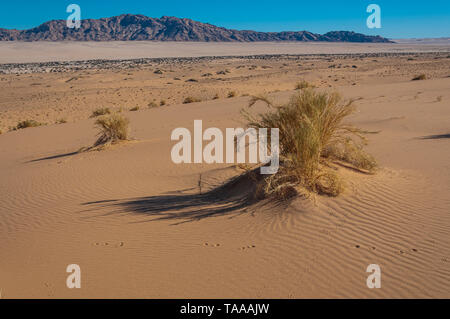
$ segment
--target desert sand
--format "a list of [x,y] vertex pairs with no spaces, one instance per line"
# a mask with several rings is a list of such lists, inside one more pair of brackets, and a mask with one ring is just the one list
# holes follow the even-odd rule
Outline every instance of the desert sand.
[[[345,298],[450,298],[450,292],[450,137],[450,58],[447,48],[439,52],[387,53],[377,47],[374,52],[334,55],[313,54],[286,56],[203,58],[79,63],[47,65],[31,64],[0,67],[0,151],[0,291],[3,298]],[[248,95],[267,93],[275,100],[284,101],[294,94],[295,83],[304,78],[320,90],[338,90],[345,98],[356,99],[359,111],[351,119],[352,123],[371,132],[368,149],[379,161],[380,169],[374,176],[343,169],[347,188],[339,197],[297,198],[288,204],[265,201],[243,206],[239,199],[249,186],[244,182],[226,188],[213,198],[204,194],[243,172],[238,166],[227,164],[173,164],[170,157],[172,129],[179,127],[193,128],[193,120],[202,119],[206,127],[242,127],[245,123],[239,111],[248,104]],[[133,141],[97,152],[76,153],[81,148],[93,144],[97,133],[90,115],[97,107],[108,107],[130,117]],[[382,275],[382,289],[369,289],[366,285],[368,264],[380,264]],[[66,267],[70,264],[79,264],[82,272],[82,289],[68,289]],[[47,125],[14,131],[7,129],[26,119],[34,119]],[[182,104],[187,95],[202,99],[200,103]],[[410,81],[423,72],[427,80]],[[227,98],[232,90],[237,97]],[[54,124],[63,118],[68,123]]]
[[0,63],[22,63],[87,60],[98,59],[112,60],[123,59],[182,57],[267,55],[282,54],[346,54],[379,53],[426,52],[450,52],[450,38],[437,39],[418,40],[404,39],[393,40],[397,43],[338,43],[316,42],[274,42],[230,43],[220,42],[216,43],[200,42],[165,42],[143,41],[79,42],[68,41],[64,42],[0,42]]

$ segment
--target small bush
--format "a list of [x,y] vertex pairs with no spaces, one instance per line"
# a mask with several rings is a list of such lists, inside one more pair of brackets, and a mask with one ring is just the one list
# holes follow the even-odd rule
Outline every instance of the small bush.
[[141,108],[138,106],[131,108],[130,111],[134,112],[139,110]]
[[213,100],[216,100],[220,98],[218,93],[216,93],[213,98]]
[[98,146],[108,144],[113,144],[128,139],[129,120],[121,115],[116,113],[104,116],[98,119],[95,124],[100,130],[99,137],[94,146]]
[[196,98],[189,96],[190,97],[186,97],[183,102],[183,104],[188,104],[192,103],[201,102],[201,99],[197,98]]
[[56,124],[63,124],[67,123],[67,120],[64,118],[60,119],[59,118],[56,122]]
[[413,81],[422,80],[426,80],[427,78],[425,74],[421,74],[417,76],[412,79]]
[[315,87],[308,82],[304,80],[303,80],[299,82],[298,82],[295,87],[296,90],[300,90]]
[[27,128],[34,127],[42,126],[43,124],[38,122],[34,120],[24,120],[26,121],[22,121],[17,124],[16,127],[13,127],[12,130],[16,130],[23,129]]
[[158,107],[157,103],[153,101],[149,103],[148,106],[149,108],[153,108]]
[[235,95],[237,95],[235,91],[231,91],[229,93],[228,91],[227,97],[229,98],[233,98],[237,96]]
[[278,173],[266,178],[262,181],[264,185],[256,188],[262,189],[265,196],[274,196],[280,199],[284,199],[293,194],[292,188],[301,187],[311,192],[333,196],[339,195],[344,188],[341,180],[332,168],[332,164],[343,164],[362,171],[372,173],[376,167],[376,162],[373,157],[363,151],[363,147],[366,143],[365,132],[343,122],[347,117],[355,111],[352,101],[344,102],[338,93],[319,93],[311,89],[304,89],[292,97],[288,104],[276,106],[266,97],[253,97],[250,102],[249,107],[261,100],[269,106],[270,111],[255,117],[248,110],[243,112],[248,121],[248,126],[255,128],[279,128],[280,166]]
[[164,106],[168,103],[164,100],[161,100],[160,102],[160,106]]
[[91,118],[92,118],[105,115],[110,114],[111,112],[109,108],[99,108],[95,110],[94,110],[91,116]]

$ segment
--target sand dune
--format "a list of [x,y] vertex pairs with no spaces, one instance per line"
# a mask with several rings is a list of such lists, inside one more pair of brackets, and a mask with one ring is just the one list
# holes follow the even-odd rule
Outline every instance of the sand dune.
[[[240,109],[246,105],[248,96],[183,105],[178,102],[169,106],[124,113],[130,118],[134,141],[99,152],[73,153],[95,141],[96,131],[87,115],[95,105],[89,104],[73,122],[62,125],[51,125],[0,134],[0,243],[0,288],[3,298],[25,297],[30,298],[117,298],[312,298],[383,298],[450,297],[450,198],[449,142],[450,124],[450,82],[431,60],[423,63],[421,69],[433,76],[429,81],[410,81],[417,71],[397,62],[403,69],[384,78],[382,66],[360,70],[357,86],[343,81],[336,85],[346,98],[358,99],[359,112],[352,117],[351,122],[376,134],[370,134],[369,150],[380,162],[380,171],[373,176],[342,169],[347,185],[345,193],[337,198],[317,197],[313,200],[300,197],[285,205],[264,201],[249,205],[242,204],[240,196],[250,187],[244,181],[211,196],[207,193],[241,173],[240,169],[231,165],[174,165],[170,159],[170,133],[176,127],[192,128],[194,119],[203,119],[204,126],[221,128],[242,126]],[[82,290],[69,290],[66,286],[66,266],[73,263],[80,264],[82,271]],[[382,272],[382,289],[368,289],[366,285],[368,264],[380,264]],[[275,100],[285,100],[292,94],[293,80],[273,73],[267,82],[278,80],[286,85],[283,91],[270,93]],[[307,76],[318,85],[327,75],[321,71]],[[11,102],[24,80],[18,79],[9,93]],[[55,80],[50,75],[35,74],[44,83]],[[124,86],[124,82],[112,78],[113,85]],[[329,89],[328,83],[318,87],[322,90]],[[95,75],[105,80],[105,73]],[[243,83],[240,77],[233,85]],[[5,110],[4,117],[14,113]]]

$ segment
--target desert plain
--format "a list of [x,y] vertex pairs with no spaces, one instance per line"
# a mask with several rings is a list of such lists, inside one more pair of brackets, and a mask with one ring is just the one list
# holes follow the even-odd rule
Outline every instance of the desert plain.
[[[189,54],[136,56],[116,53],[111,57],[110,43],[97,45],[95,51],[81,50],[86,56],[64,58],[60,44],[51,59],[42,59],[41,44],[26,44],[19,50],[16,44],[10,45],[0,59],[0,182],[0,292],[2,298],[450,298],[450,45],[429,46],[417,44],[394,48],[384,43],[353,47],[340,44],[315,45],[303,44],[302,52],[282,51],[279,46],[269,52],[247,46],[240,53],[236,46],[227,55],[212,44],[190,45]],[[320,91],[339,91],[345,99],[354,99],[359,111],[350,118],[351,123],[371,133],[367,150],[380,162],[376,174],[364,174],[348,169],[340,169],[346,184],[344,193],[337,197],[315,196],[306,198],[301,195],[289,202],[262,200],[249,205],[240,199],[251,187],[247,181],[220,188],[229,180],[243,173],[243,166],[227,164],[174,164],[171,159],[171,131],[179,126],[192,129],[194,120],[202,120],[205,127],[232,128],[246,126],[240,111],[253,95],[265,94],[275,101],[284,101],[297,92],[296,83],[305,80]],[[94,144],[97,133],[91,113],[100,108],[106,108],[130,118],[131,141],[96,152],[77,152],[82,148]],[[82,275],[82,289],[68,289],[66,267],[71,264],[79,264]],[[382,288],[370,290],[366,284],[369,264],[380,265]],[[15,130],[17,122],[33,119],[42,126]],[[265,106],[257,104],[254,110],[263,111]],[[412,79],[424,74],[421,80]]]

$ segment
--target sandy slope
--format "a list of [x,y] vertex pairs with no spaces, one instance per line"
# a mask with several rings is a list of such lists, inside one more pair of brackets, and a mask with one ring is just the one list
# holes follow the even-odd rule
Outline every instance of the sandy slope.
[[[372,135],[369,150],[380,160],[382,168],[377,175],[369,176],[343,170],[347,181],[347,191],[339,199],[317,198],[316,202],[299,198],[288,206],[265,203],[241,208],[235,197],[246,185],[224,191],[219,198],[211,199],[199,195],[199,179],[201,174],[203,192],[238,174],[239,169],[222,165],[174,165],[170,159],[170,133],[174,127],[192,127],[194,119],[203,119],[205,127],[239,127],[241,122],[239,111],[246,103],[246,97],[138,111],[126,114],[131,118],[132,134],[137,140],[105,151],[68,155],[94,141],[96,132],[91,119],[73,123],[28,129],[0,135],[0,289],[4,298],[21,297],[45,298],[50,297],[169,297],[200,298],[229,297],[252,298],[347,297],[450,297],[450,182],[449,157],[450,110],[449,77],[423,81],[384,81],[340,88],[346,97],[359,98],[360,112],[351,120],[362,127],[380,133]],[[66,265],[78,263],[82,270],[82,290],[70,290],[65,287]],[[382,266],[382,289],[371,290],[366,287],[366,267],[373,263]],[[274,98],[284,99],[293,92],[273,93]]]

